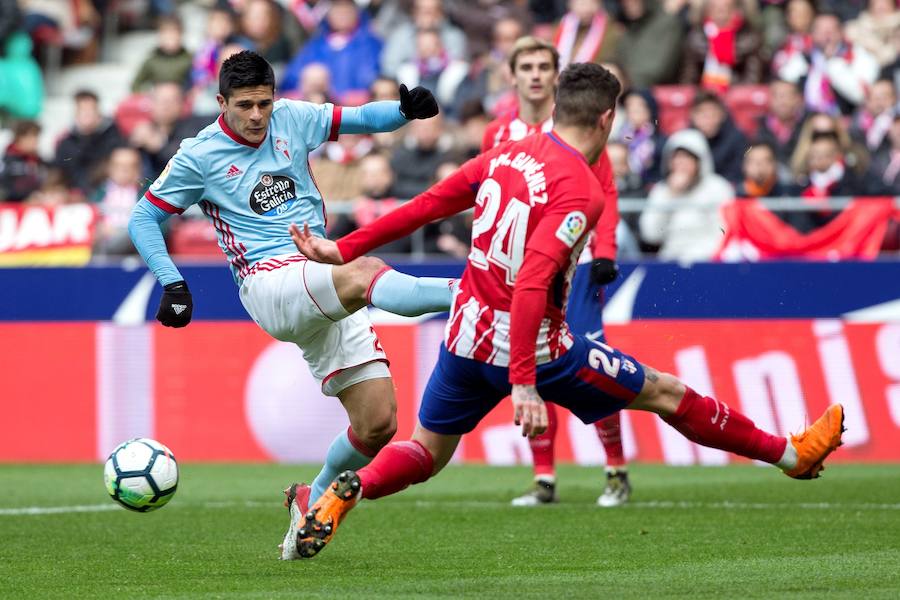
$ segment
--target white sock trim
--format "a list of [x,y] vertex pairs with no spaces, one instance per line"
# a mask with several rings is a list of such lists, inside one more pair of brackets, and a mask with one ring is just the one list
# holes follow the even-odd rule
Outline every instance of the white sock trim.
[[336,291],[332,275],[333,265],[320,263],[306,260],[303,264],[303,275],[304,283],[307,293],[322,313],[331,320],[338,321],[346,317],[350,314],[343,306]]
[[786,471],[794,469],[797,465],[798,459],[798,455],[796,450],[788,438],[784,453],[779,461],[774,464],[781,469]]

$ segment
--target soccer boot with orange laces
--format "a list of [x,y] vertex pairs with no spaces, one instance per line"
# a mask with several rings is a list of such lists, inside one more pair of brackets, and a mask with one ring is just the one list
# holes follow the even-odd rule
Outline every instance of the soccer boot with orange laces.
[[301,558],[311,558],[319,552],[330,542],[343,518],[357,503],[360,496],[361,484],[358,476],[355,471],[349,470],[340,474],[331,484],[325,492],[308,511],[296,531],[296,544]]
[[797,465],[792,469],[784,471],[786,475],[796,479],[811,479],[818,478],[820,473],[824,468],[824,462],[828,455],[841,445],[841,436],[843,432],[844,413],[842,405],[838,404],[830,406],[822,416],[803,432],[798,435],[792,435],[790,441],[797,453]]
[[296,534],[297,528],[308,510],[311,489],[309,485],[304,483],[295,483],[283,491],[286,497],[283,505],[288,508],[290,516],[290,524],[283,542],[279,547],[282,560],[296,560],[301,558],[297,548],[297,538]]

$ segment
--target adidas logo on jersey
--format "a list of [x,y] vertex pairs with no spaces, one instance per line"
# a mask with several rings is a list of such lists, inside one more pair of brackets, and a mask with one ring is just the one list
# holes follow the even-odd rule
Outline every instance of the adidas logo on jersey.
[[186,310],[187,306],[183,304],[174,304],[173,303],[172,308],[176,315],[180,315],[182,313]]
[[231,178],[239,175],[243,173],[242,172],[239,168],[232,164],[228,170],[225,176],[227,178]]

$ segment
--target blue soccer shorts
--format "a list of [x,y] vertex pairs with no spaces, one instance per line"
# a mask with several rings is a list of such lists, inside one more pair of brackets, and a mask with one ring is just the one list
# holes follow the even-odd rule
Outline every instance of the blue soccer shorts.
[[[573,345],[560,359],[536,367],[537,389],[541,397],[568,409],[586,424],[595,422],[626,407],[641,391],[644,381],[644,371],[640,363],[631,357],[600,342],[590,340],[583,336],[575,336]],[[448,435],[460,435],[472,431],[483,417],[511,392],[511,386],[508,382],[508,369],[453,355],[442,345],[438,360],[424,392],[419,412],[419,421],[428,431]]]

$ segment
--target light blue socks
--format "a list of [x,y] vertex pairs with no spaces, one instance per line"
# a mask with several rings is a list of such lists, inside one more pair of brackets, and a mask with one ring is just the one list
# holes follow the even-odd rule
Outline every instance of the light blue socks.
[[415,277],[401,273],[391,269],[383,273],[375,282],[372,289],[370,299],[372,305],[389,312],[405,316],[416,316],[428,313],[448,311],[450,307],[453,290],[451,284],[454,280],[445,278],[425,277]]
[[334,440],[328,450],[325,462],[320,472],[311,485],[310,506],[324,493],[330,483],[342,472],[346,470],[357,470],[368,464],[373,459],[361,453],[351,443],[348,434],[348,430],[344,430]]

